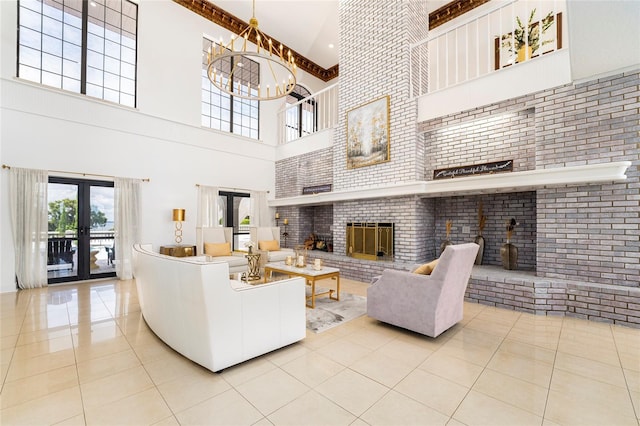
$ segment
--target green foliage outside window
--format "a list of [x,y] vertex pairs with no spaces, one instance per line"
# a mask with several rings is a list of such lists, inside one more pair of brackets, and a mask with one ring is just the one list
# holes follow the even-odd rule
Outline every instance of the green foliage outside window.
[[[49,203],[48,214],[48,231],[63,234],[67,231],[73,231],[75,234],[77,227],[77,215],[78,207],[76,199],[65,198],[61,200],[57,200]],[[105,226],[107,222],[107,218],[104,212],[100,211],[97,206],[91,206],[90,219],[90,224],[92,228]]]
[[77,225],[77,200],[65,198],[67,199],[57,200],[49,203],[48,216],[48,230],[63,234],[68,230],[76,231]]

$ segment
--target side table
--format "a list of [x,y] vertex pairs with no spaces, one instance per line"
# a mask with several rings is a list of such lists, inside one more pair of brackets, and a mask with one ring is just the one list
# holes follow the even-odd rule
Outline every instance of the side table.
[[171,256],[176,257],[181,257],[196,256],[196,245],[168,245],[166,246],[161,246],[159,251],[161,255],[162,254]]
[[249,281],[260,280],[260,260],[261,254],[248,254],[244,256],[247,258],[248,264],[247,280]]

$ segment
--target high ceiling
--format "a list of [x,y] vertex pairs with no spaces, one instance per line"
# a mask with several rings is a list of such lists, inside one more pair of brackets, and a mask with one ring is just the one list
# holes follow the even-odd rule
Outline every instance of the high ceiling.
[[[270,0],[255,0],[255,14],[261,31],[279,40],[324,68],[330,68],[338,63],[339,39],[338,0],[300,0],[292,1]],[[236,0],[234,1],[211,1],[216,5],[246,22],[252,17],[252,0]],[[329,48],[329,44],[334,44],[333,48]]]
[[[273,0],[255,0],[255,16],[258,20],[260,29],[267,34],[283,42],[312,61],[325,68],[329,68],[339,63],[339,43],[338,0],[297,0],[293,1]],[[248,22],[252,15],[252,0],[217,1],[208,0],[243,21]],[[451,0],[428,0],[428,12],[434,11]],[[362,0],[366,1],[387,1],[385,0]],[[228,34],[223,34],[224,39],[228,38]],[[217,33],[210,36],[218,37]],[[329,47],[330,43],[334,48]]]

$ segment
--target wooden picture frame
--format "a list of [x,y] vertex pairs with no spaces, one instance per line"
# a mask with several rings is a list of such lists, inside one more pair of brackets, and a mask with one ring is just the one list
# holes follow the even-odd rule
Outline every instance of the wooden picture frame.
[[347,112],[346,127],[347,168],[350,169],[368,166],[390,161],[390,126],[389,122],[390,110],[390,96],[386,95],[351,110]]
[[[498,70],[502,68],[508,67],[518,62],[515,55],[509,48],[501,46],[501,40],[510,38],[513,32],[509,32],[499,37],[494,37],[494,69]],[[555,26],[555,39],[551,38],[551,39],[556,41],[556,43],[550,43],[550,45],[542,45],[529,59],[535,58],[562,48],[562,11],[552,17],[553,22],[552,27],[545,31],[543,35],[552,33]],[[539,25],[539,21],[532,23],[531,27],[535,28]],[[557,48],[554,46],[557,43]]]

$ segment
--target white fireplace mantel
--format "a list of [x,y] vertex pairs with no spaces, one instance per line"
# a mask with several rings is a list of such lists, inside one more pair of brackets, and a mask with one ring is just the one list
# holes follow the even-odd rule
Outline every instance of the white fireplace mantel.
[[395,184],[354,188],[316,194],[274,199],[269,201],[269,207],[301,206],[321,205],[349,201],[395,197],[415,196],[423,198],[468,195],[490,193],[502,193],[528,191],[546,188],[622,181],[626,180],[625,172],[632,165],[630,161],[614,162],[516,172],[453,178],[444,180],[406,182]]

